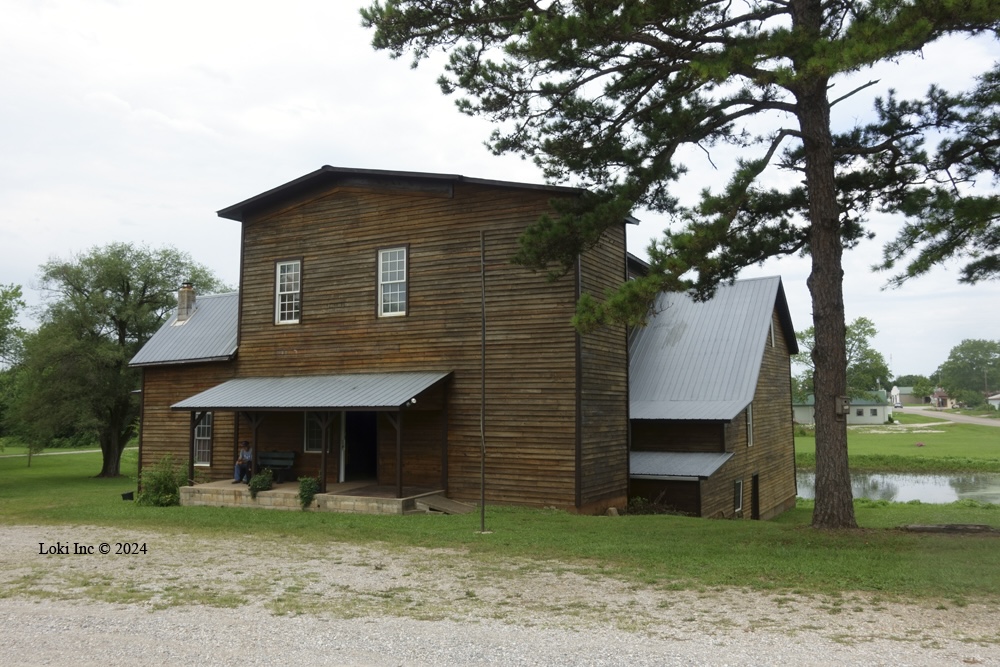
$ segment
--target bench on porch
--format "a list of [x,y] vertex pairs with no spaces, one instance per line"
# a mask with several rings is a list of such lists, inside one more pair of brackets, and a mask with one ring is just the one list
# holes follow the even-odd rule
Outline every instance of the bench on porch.
[[291,451],[263,451],[258,453],[257,460],[257,465],[258,471],[267,468],[271,469],[274,475],[274,482],[281,483],[284,479],[284,475],[291,472],[294,464],[295,452]]

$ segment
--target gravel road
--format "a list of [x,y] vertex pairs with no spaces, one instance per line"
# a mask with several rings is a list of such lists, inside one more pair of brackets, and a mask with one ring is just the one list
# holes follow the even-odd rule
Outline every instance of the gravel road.
[[[9,665],[310,665],[379,666],[578,665],[639,667],[661,665],[1000,665],[1000,609],[997,604],[955,604],[945,601],[904,604],[853,594],[835,597],[728,590],[675,591],[630,583],[546,560],[481,563],[452,550],[382,549],[333,542],[320,546],[257,538],[237,543],[172,534],[129,533],[105,528],[57,526],[0,526],[0,661]],[[40,554],[55,546],[74,548],[94,546],[94,554]],[[146,553],[115,555],[117,542],[146,545]],[[111,554],[99,554],[101,543],[111,544]]]

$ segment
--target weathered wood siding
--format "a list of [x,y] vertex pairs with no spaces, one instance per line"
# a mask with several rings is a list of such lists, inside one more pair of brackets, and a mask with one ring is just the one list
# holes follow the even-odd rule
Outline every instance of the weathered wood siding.
[[721,422],[650,420],[632,420],[632,448],[637,451],[688,452],[719,452],[726,451],[726,424]]
[[[551,192],[459,184],[449,187],[391,189],[358,185],[333,187],[244,222],[240,344],[236,367],[239,376],[416,371],[452,371],[448,411],[448,494],[459,499],[478,500],[480,473],[480,337],[481,333],[480,232],[486,233],[486,381],[487,499],[492,502],[576,507],[577,499],[576,398],[576,337],[569,323],[574,311],[576,285],[571,276],[556,282],[510,263],[520,233],[547,208]],[[377,250],[397,246],[408,247],[408,313],[402,317],[377,317]],[[422,483],[440,475],[440,439],[438,426],[407,428],[408,414],[403,426],[404,484]],[[288,325],[274,324],[275,261],[292,258],[302,259],[301,323]],[[585,464],[590,498],[610,494],[623,475],[588,442]],[[394,479],[394,457],[386,456],[382,442],[379,480]],[[616,436],[607,424],[611,418],[598,414],[594,431],[604,443]],[[592,345],[595,358],[606,341],[595,339]],[[392,431],[379,422],[380,440]],[[625,336],[619,336],[620,354],[624,357]],[[611,270],[623,276],[621,260]],[[593,386],[601,376],[597,373],[587,379]]]
[[753,475],[759,475],[760,492],[760,519],[767,519],[779,514],[794,505],[797,488],[794,463],[794,437],[791,407],[790,360],[787,344],[777,314],[772,313],[773,346],[769,335],[763,351],[762,365],[753,403],[753,446],[748,445],[746,410],[733,420],[727,430],[727,448],[736,455],[702,487],[702,511],[704,516],[734,516],[734,481],[743,479],[743,509],[739,516],[751,518],[751,492]]
[[[233,366],[229,363],[207,363],[170,366],[154,366],[143,369],[143,405],[140,468],[146,469],[154,465],[167,455],[171,455],[177,463],[186,465],[189,456],[190,436],[190,413],[170,411],[171,405],[232,378]],[[212,457],[210,466],[196,466],[197,479],[216,480],[231,478],[236,457],[236,440],[233,431],[232,413],[215,413],[212,435]]]
[[[586,512],[601,512],[610,506],[623,507],[627,502],[628,476],[628,382],[627,331],[624,326],[607,326],[579,336],[580,358],[579,372],[580,396],[579,508]],[[604,236],[604,243],[583,255],[580,262],[580,290],[602,301],[607,291],[620,285],[626,277],[625,225],[608,230]]]

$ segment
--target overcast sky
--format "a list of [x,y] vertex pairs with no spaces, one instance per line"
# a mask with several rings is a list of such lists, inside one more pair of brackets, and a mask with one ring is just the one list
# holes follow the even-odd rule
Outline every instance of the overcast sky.
[[[459,114],[434,84],[438,70],[425,64],[416,70],[369,48],[371,35],[360,27],[358,0],[284,0],[280,3],[249,0],[0,0],[0,263],[0,284],[21,283],[30,302],[38,304],[37,267],[50,258],[64,258],[113,241],[176,246],[235,286],[238,282],[239,223],[216,217],[216,211],[329,164],[344,167],[437,172],[511,181],[542,182],[533,165],[516,157],[493,157],[481,144],[490,131],[487,122]],[[891,238],[900,221],[882,218],[874,225],[879,239],[845,255],[847,320],[867,316],[881,331],[874,342],[897,374],[931,374],[956,344],[967,338],[1000,340],[1000,282],[960,287],[954,271],[939,270],[898,290],[881,291],[885,277],[867,270],[879,257],[880,243]],[[952,40],[916,57],[862,76],[883,81],[838,109],[837,123],[866,115],[873,98],[892,84],[904,95],[919,96],[931,82],[962,87],[1000,56],[996,42]],[[785,259],[747,270],[743,276],[782,275],[796,330],[811,326],[807,260]],[[679,192],[692,192],[725,182],[727,156],[718,150],[711,155],[717,171],[700,152],[689,155],[690,176]],[[649,239],[659,235],[667,221],[639,210],[640,227],[630,229],[629,250],[643,257]]]

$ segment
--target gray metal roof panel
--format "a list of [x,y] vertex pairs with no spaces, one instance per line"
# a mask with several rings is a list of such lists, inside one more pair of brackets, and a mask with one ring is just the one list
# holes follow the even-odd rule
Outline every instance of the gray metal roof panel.
[[734,455],[730,452],[715,453],[707,452],[656,452],[634,451],[630,453],[630,476],[635,477],[689,477],[708,478]]
[[145,366],[225,360],[230,358],[236,353],[239,298],[237,292],[197,297],[195,309],[189,319],[182,323],[177,322],[176,311],[140,350],[130,362],[130,366]]
[[646,326],[634,332],[630,344],[630,417],[636,419],[731,420],[753,400],[773,311],[788,312],[779,277],[737,281],[731,285],[720,285],[712,300],[697,303],[689,294],[663,293],[658,297],[653,315]]
[[[248,214],[254,211],[292,197],[296,197],[320,187],[325,187],[348,179],[361,177],[393,181],[463,183],[511,188],[548,191],[555,194],[578,195],[584,191],[575,187],[551,185],[544,185],[473,178],[452,174],[431,173],[337,167],[325,165],[317,170],[216,212],[221,217],[237,221],[244,221]],[[637,224],[637,220],[629,216],[629,222]]]
[[398,408],[448,376],[451,372],[401,372],[394,373],[238,378],[223,383],[171,406],[175,410],[309,410]]

